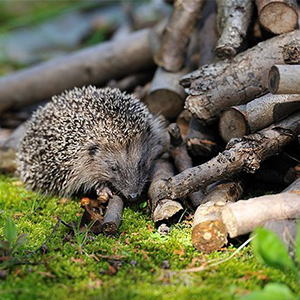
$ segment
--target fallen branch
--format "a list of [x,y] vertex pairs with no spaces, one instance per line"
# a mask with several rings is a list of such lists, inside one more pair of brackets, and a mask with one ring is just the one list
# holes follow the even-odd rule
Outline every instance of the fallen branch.
[[204,3],[204,1],[200,0],[187,0],[183,1],[179,0],[176,0],[174,4],[174,11],[171,18],[166,30],[162,42],[159,52],[155,55],[154,59],[157,65],[161,66],[166,70],[172,72],[176,72],[182,69],[185,63],[186,53],[191,34],[194,29]]
[[235,203],[226,205],[222,211],[222,220],[231,238],[251,232],[258,226],[263,226],[266,222],[271,220],[294,219],[300,218],[300,178],[280,194],[270,195],[266,195],[246,200],[241,200]]
[[239,138],[262,129],[279,120],[291,114],[300,109],[300,94],[294,95],[273,95],[269,93],[244,105],[234,106],[224,111],[220,116],[219,129],[220,134],[223,140],[227,142],[232,138]]
[[103,233],[107,235],[113,235],[117,233],[119,225],[121,224],[123,209],[124,206],[123,201],[120,196],[114,195],[109,200],[105,215],[104,216],[102,227]]
[[275,34],[279,34],[286,33],[292,31],[297,27],[298,23],[297,2],[294,0],[256,0],[256,3],[258,11],[259,21],[262,26],[267,30]]
[[151,29],[144,29],[131,34],[125,39],[107,42],[78,51],[73,54],[58,59],[54,59],[38,65],[0,78],[0,95],[1,99],[0,108],[0,112],[12,107],[21,107],[36,103],[40,101],[51,97],[75,86],[81,86],[91,84],[103,85],[112,78],[116,79],[121,78],[129,74],[143,70],[153,65],[151,46],[148,37]]
[[300,92],[300,82],[299,78],[300,74],[300,66],[298,65],[273,65],[269,73],[269,89],[272,94],[299,94]]
[[232,106],[245,103],[267,92],[268,82],[268,73],[271,67],[275,64],[284,63],[283,52],[289,52],[286,48],[290,49],[291,45],[287,44],[292,40],[296,43],[300,43],[300,30],[278,36],[260,43],[254,47],[238,55],[230,61],[217,62],[217,63],[204,66],[197,70],[185,76],[181,79],[181,83],[186,89],[189,95],[186,101],[186,108],[197,118],[201,121],[206,123],[214,121],[222,111]]
[[234,57],[238,49],[241,45],[246,35],[251,18],[253,9],[253,4],[251,0],[232,0],[226,1],[222,0],[218,0],[218,31],[220,36],[215,50],[217,55],[221,59],[230,59]]
[[225,183],[220,183],[213,188],[203,200],[203,204],[198,207],[195,213],[194,218],[192,234],[192,241],[194,246],[199,250],[208,253],[219,249],[227,243],[227,236],[228,234],[224,225],[221,219],[221,211],[227,203],[234,202],[239,199],[242,194],[243,190],[242,186],[240,182],[227,182]]
[[177,199],[198,190],[203,187],[218,180],[226,179],[243,170],[250,173],[254,173],[259,167],[261,162],[270,156],[279,153],[282,148],[293,140],[300,132],[300,111],[286,119],[259,132],[245,137],[243,139],[234,141],[228,145],[228,149],[218,155],[206,163],[199,166],[188,169],[175,176],[167,178],[158,182],[153,184],[152,195],[153,199]]

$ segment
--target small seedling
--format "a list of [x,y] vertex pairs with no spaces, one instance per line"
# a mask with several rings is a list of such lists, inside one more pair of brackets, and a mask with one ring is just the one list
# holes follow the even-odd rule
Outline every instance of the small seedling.
[[27,239],[27,235],[26,234],[22,234],[18,236],[18,233],[15,225],[12,219],[11,218],[7,218],[3,229],[4,238],[6,238],[2,241],[0,241],[0,269],[3,268],[7,267],[7,266],[12,259],[17,250],[26,243]]

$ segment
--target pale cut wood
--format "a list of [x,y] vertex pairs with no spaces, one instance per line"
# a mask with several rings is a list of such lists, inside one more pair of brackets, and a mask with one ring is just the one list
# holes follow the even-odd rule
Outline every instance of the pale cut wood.
[[279,120],[299,110],[300,110],[300,94],[292,95],[273,95],[269,93],[246,104],[247,105],[234,106],[224,111],[220,116],[219,131],[222,138],[225,142],[229,142],[233,138],[239,138],[262,129]]
[[300,94],[300,66],[298,65],[273,65],[269,73],[269,91],[273,94]]
[[294,219],[298,219],[300,215],[300,179],[297,179],[295,182],[281,193],[272,195],[266,195],[246,200],[241,200],[235,203],[226,205],[222,211],[222,220],[231,238],[252,232],[256,227],[264,225],[267,221],[273,220]]
[[169,177],[154,184],[152,188],[152,197],[155,199],[176,199],[185,196],[190,193],[198,190],[218,180],[229,178],[243,170],[250,173],[254,173],[260,166],[260,163],[267,158],[280,152],[282,148],[295,139],[300,132],[300,111],[284,120],[277,123],[257,133],[247,136],[242,139],[237,139],[228,144],[226,150],[206,163],[186,170],[172,177]]
[[297,27],[298,23],[297,2],[294,0],[256,0],[256,4],[258,9],[259,21],[262,26],[267,30],[275,34],[279,34],[286,33],[292,31]]
[[73,87],[91,84],[103,85],[109,80],[113,78],[118,79],[132,73],[137,72],[149,67],[153,66],[152,51],[148,37],[151,31],[150,29],[144,29],[128,35],[126,39],[107,42],[81,50],[67,56],[49,61],[30,68],[7,75],[0,78],[0,112],[12,107],[22,107],[42,101]]
[[250,22],[252,14],[253,8],[253,2],[250,0],[218,0],[218,25],[219,39],[217,45],[215,49],[217,56],[221,59],[229,59],[233,58],[236,54],[238,49],[242,44],[244,38],[245,38]]
[[221,212],[226,204],[237,201],[242,194],[243,190],[242,186],[240,182],[224,182],[217,185],[207,194],[203,200],[203,204],[199,205],[195,213],[194,217],[192,235],[192,241],[194,246],[199,250],[208,253],[219,249],[227,243],[227,236],[228,234],[224,225],[221,219]]
[[293,41],[300,44],[300,31],[296,30],[293,32],[281,35],[260,43],[252,48],[244,52],[239,54],[230,61],[223,61],[204,66],[193,72],[183,77],[180,82],[186,89],[186,91],[189,95],[186,101],[186,107],[191,113],[194,116],[204,123],[210,123],[216,120],[220,113],[231,106],[247,103],[257,97],[267,93],[268,87],[268,72],[273,65],[284,63],[283,53],[290,42]]

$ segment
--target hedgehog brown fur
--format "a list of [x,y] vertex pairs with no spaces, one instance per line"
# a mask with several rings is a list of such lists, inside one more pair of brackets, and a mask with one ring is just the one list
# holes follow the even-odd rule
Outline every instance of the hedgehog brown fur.
[[159,118],[151,114],[145,105],[131,95],[124,93],[117,89],[106,88],[98,89],[92,86],[88,86],[67,91],[58,96],[54,96],[50,102],[36,111],[27,125],[27,130],[21,143],[18,155],[18,171],[21,178],[29,188],[48,194],[71,195],[79,191],[86,192],[105,186],[109,186],[118,193],[122,193],[127,198],[133,198],[132,195],[140,195],[148,178],[152,163],[161,149],[163,130],[163,123]]

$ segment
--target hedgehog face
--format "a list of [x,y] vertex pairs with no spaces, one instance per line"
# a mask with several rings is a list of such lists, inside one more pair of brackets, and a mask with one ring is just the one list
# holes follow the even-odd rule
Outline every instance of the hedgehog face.
[[[161,148],[160,145],[155,138],[145,138],[138,136],[135,140],[131,141],[124,146],[116,145],[102,145],[94,143],[88,146],[85,156],[88,157],[86,166],[89,172],[88,175],[94,177],[87,180],[94,183],[98,180],[98,183],[94,186],[106,184],[114,190],[117,194],[121,194],[129,201],[137,200],[142,193],[150,175],[153,161],[157,156]],[[85,174],[81,171],[81,175]]]

